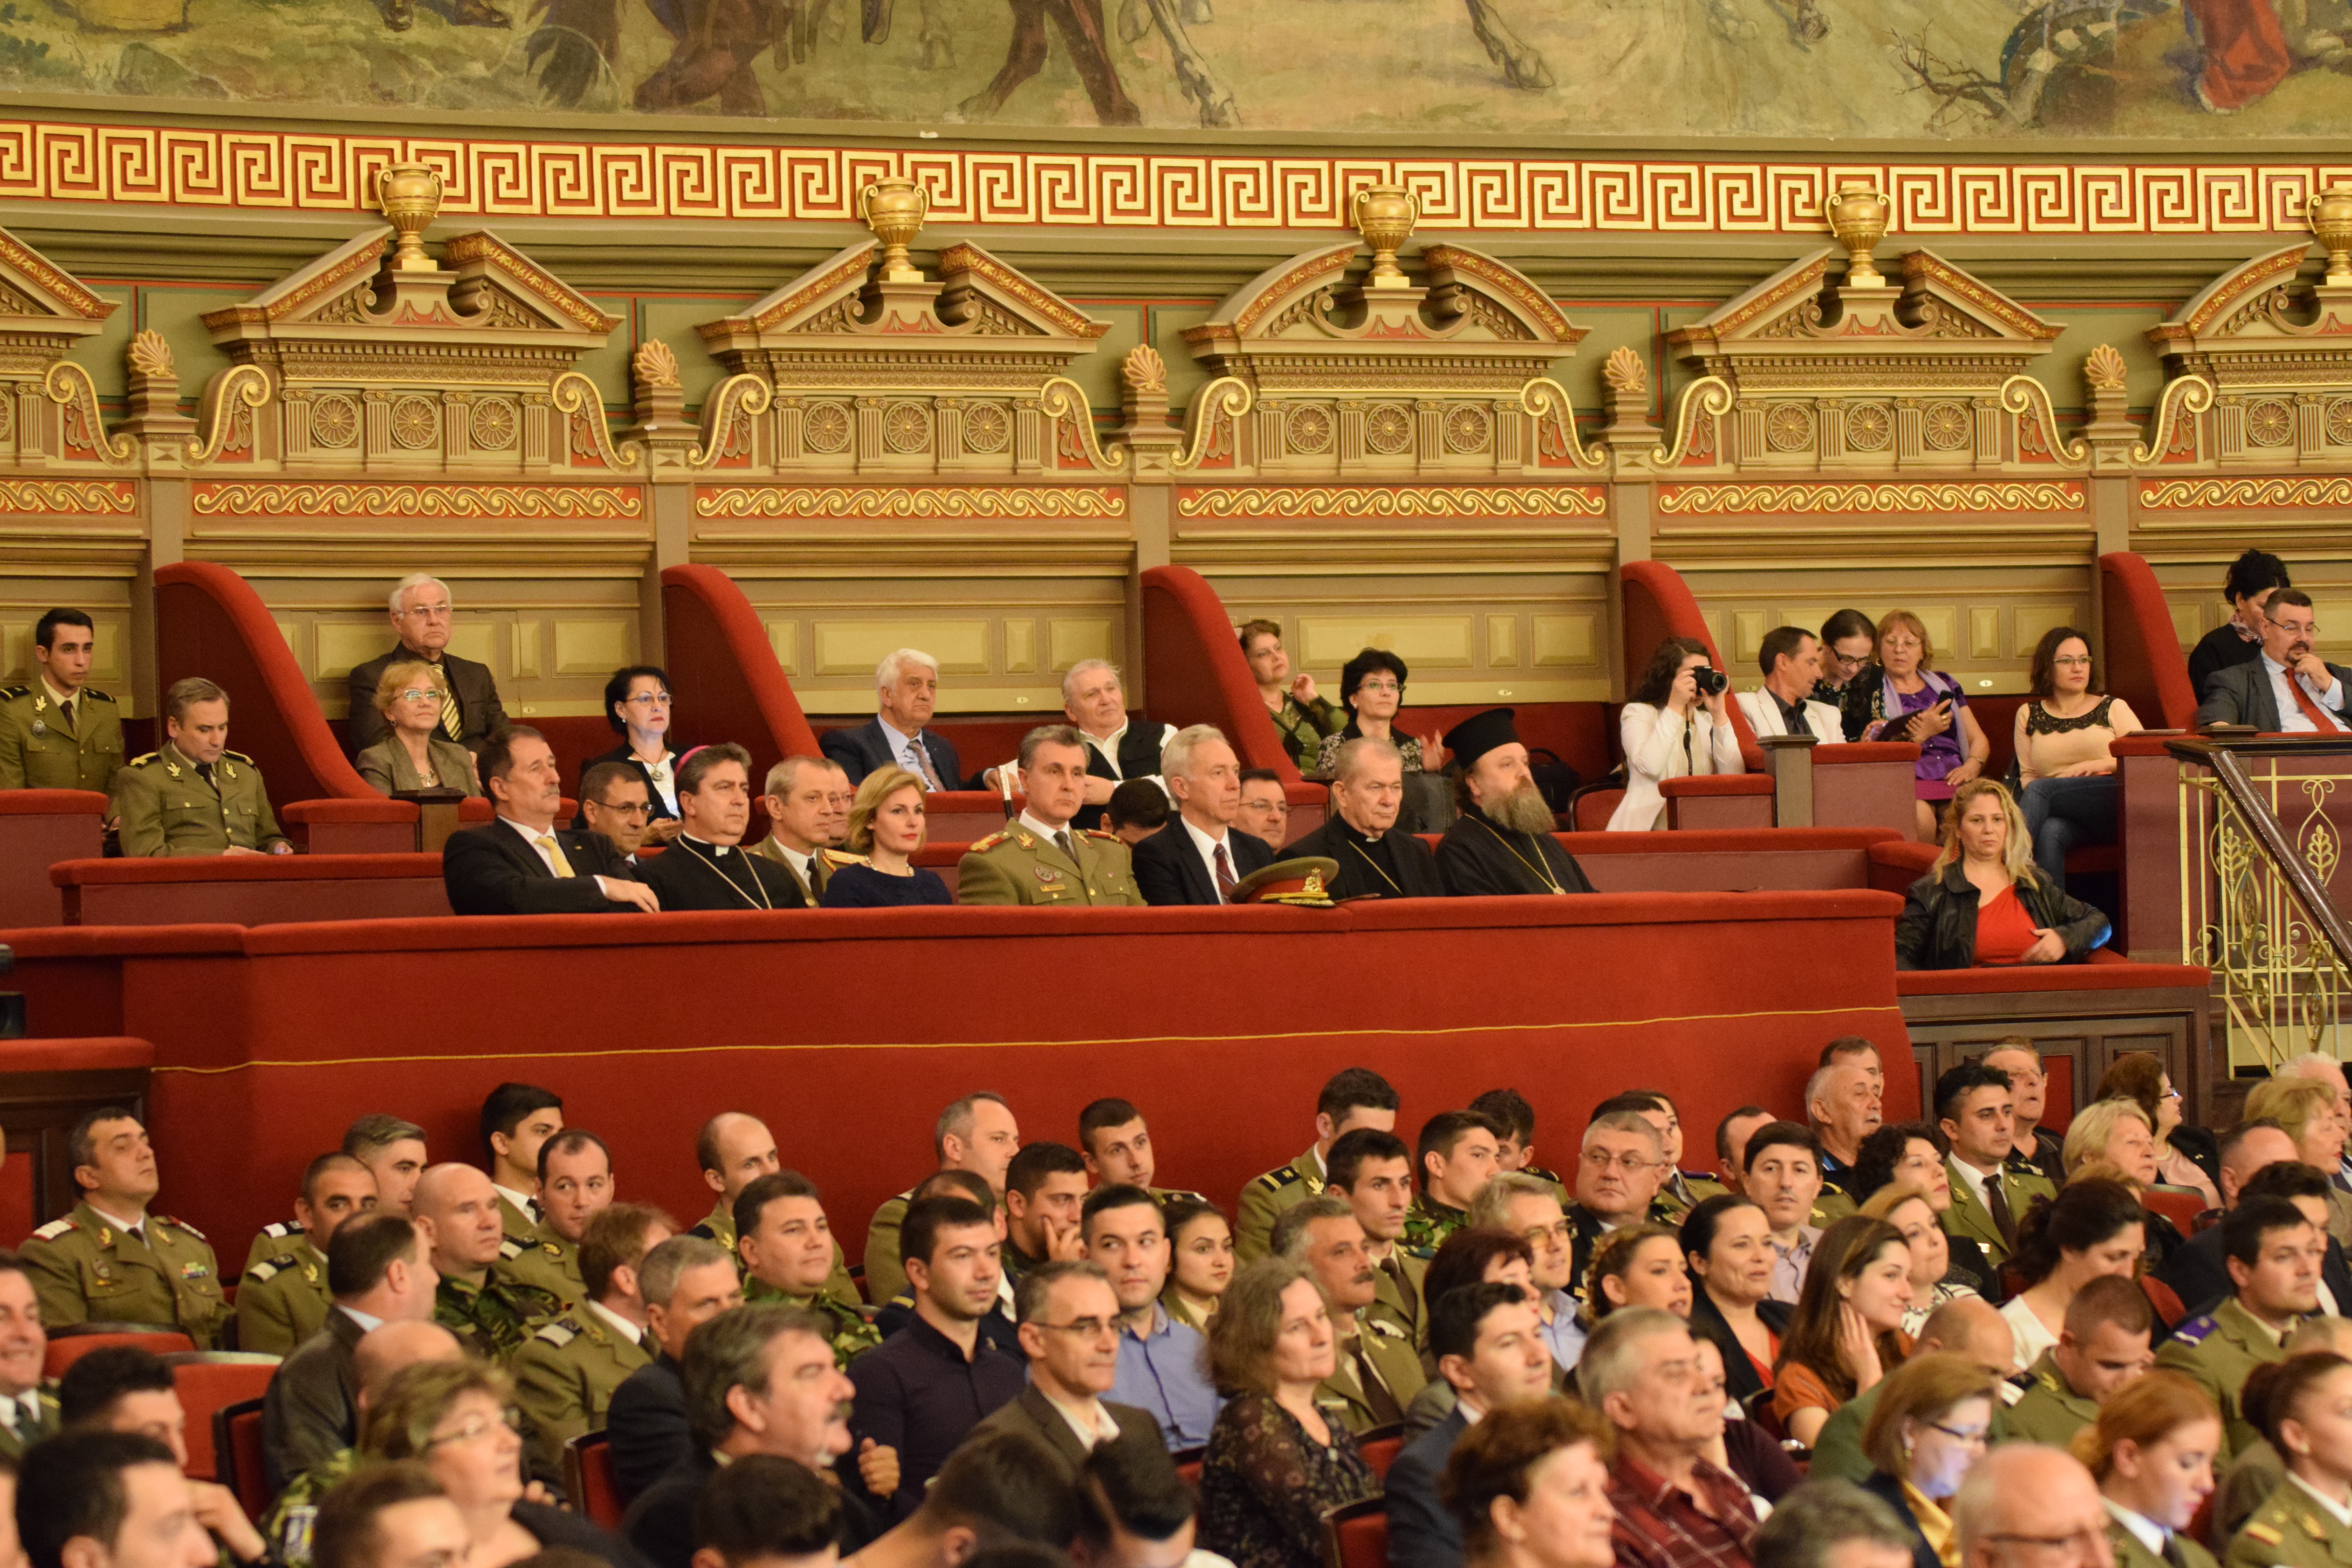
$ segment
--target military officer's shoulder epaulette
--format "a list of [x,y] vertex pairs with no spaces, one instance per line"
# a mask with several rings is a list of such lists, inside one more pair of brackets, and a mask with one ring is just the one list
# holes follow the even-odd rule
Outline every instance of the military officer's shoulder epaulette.
[[1090,838],[1109,841],[1119,841],[1119,836],[1114,832],[1098,828],[1082,830],[1083,836]]
[[1286,1165],[1276,1170],[1265,1173],[1255,1179],[1254,1184],[1268,1192],[1279,1191],[1282,1187],[1302,1180],[1295,1165]]
[[255,765],[254,761],[250,756],[234,750],[224,748],[223,757],[227,760]]
[[968,849],[969,853],[983,853],[1002,843],[1008,841],[1011,836],[1008,831],[1000,830],[971,844]]
[[159,758],[159,752],[152,752],[132,759],[124,765],[131,768],[143,768],[156,762]]
[[566,1318],[559,1318],[541,1327],[532,1337],[560,1349],[580,1336],[580,1328]]
[[1369,1317],[1362,1320],[1365,1328],[1375,1334],[1399,1340],[1408,1338],[1404,1331],[1383,1319],[1373,1317]]
[[517,1242],[511,1238],[502,1240],[499,1251],[500,1259],[510,1261],[522,1255],[524,1248]]
[[2039,1375],[2029,1370],[2013,1373],[2004,1381],[2021,1393],[2030,1392],[2037,1385],[2044,1387],[2050,1394],[2063,1395],[2069,1392],[2055,1375]]
[[889,1308],[898,1308],[912,1310],[914,1306],[914,1300],[910,1291],[902,1291],[891,1299],[886,1305]]
[[256,1262],[247,1272],[246,1279],[247,1282],[257,1284],[266,1282],[296,1262],[290,1256]]
[[272,1223],[262,1227],[258,1235],[274,1239],[288,1239],[303,1236],[305,1232],[303,1226],[296,1223],[281,1221]]
[[2327,1530],[2316,1515],[2306,1510],[2301,1513],[2299,1521],[2311,1539],[2315,1542],[2325,1542],[2327,1538]]
[[93,687],[85,686],[81,689],[83,696],[112,705],[116,704],[116,700],[108,693]]
[[204,1233],[186,1222],[164,1215],[153,1215],[149,1217],[154,1223],[182,1231],[200,1242],[209,1242]]
[[2252,1521],[2242,1527],[2242,1532],[2246,1536],[2266,1546],[2276,1546],[2282,1544],[2284,1538],[2282,1532],[2271,1526],[2257,1521]]
[[29,694],[30,687],[23,685],[0,687],[0,700],[13,700]]
[[1397,1244],[1398,1249],[1406,1256],[1419,1261],[1427,1262],[1435,1258],[1437,1249],[1436,1246],[1426,1244],[1409,1244],[1400,1240]]
[[69,1215],[51,1222],[37,1228],[32,1234],[32,1238],[50,1242],[58,1240],[63,1237],[80,1228],[79,1222]]
[[835,868],[869,865],[868,858],[829,847],[819,850],[828,866]]
[[2173,1331],[2172,1338],[2175,1342],[2192,1347],[2200,1343],[2214,1331],[2218,1325],[2217,1319],[2213,1314],[2205,1314],[2184,1321]]

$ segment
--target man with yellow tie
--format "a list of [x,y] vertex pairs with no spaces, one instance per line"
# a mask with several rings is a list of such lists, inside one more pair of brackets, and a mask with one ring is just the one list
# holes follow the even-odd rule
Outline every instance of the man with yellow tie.
[[516,726],[501,729],[485,741],[478,758],[481,781],[498,814],[492,824],[455,833],[443,849],[445,884],[451,907],[458,914],[500,914],[593,912],[633,908],[653,912],[661,907],[653,890],[635,880],[615,846],[601,834],[555,829],[562,784],[552,750],[537,730]]

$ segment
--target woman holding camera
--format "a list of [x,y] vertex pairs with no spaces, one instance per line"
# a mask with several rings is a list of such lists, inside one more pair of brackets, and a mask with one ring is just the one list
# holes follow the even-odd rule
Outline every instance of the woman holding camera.
[[1664,779],[1696,774],[1736,774],[1744,771],[1737,733],[1728,714],[1728,678],[1713,668],[1706,646],[1695,638],[1669,637],[1658,647],[1621,716],[1621,737],[1626,762],[1627,791],[1607,826],[1609,831],[1659,829],[1666,826],[1666,806],[1659,788]]

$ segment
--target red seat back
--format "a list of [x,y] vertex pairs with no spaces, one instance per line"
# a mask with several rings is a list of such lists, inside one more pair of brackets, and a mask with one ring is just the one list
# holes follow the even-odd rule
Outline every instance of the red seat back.
[[193,1352],[195,1347],[188,1334],[157,1325],[137,1325],[122,1330],[110,1330],[69,1334],[52,1330],[44,1361],[44,1377],[54,1380],[80,1359],[97,1349],[117,1345],[131,1345],[159,1355]]
[[2103,673],[2105,690],[2125,700],[2146,726],[2188,729],[2199,700],[2188,679],[2185,658],[2162,590],[2146,559],[2134,552],[2115,552],[2100,556],[2104,646]]
[[1150,720],[1181,728],[1204,722],[1219,729],[1234,748],[1244,768],[1271,768],[1286,784],[1304,782],[1284,749],[1240,648],[1234,626],[1214,589],[1196,572],[1183,566],[1158,566],[1142,573],[1145,665],[1150,673],[1145,709]]
[[604,1528],[618,1530],[626,1512],[620,1500],[607,1434],[599,1430],[570,1440],[565,1446],[567,1481],[572,1501],[584,1516]]
[[264,1449],[263,1400],[255,1398],[215,1410],[212,1423],[213,1444],[219,1480],[235,1493],[249,1520],[260,1521],[275,1498],[268,1483]]
[[731,578],[709,566],[684,564],[662,572],[667,668],[686,739],[697,743],[725,740],[742,744],[752,754],[751,783],[756,795],[772,766],[787,755],[819,756],[819,745],[756,611]]
[[1383,1499],[1375,1497],[1331,1510],[1324,1516],[1326,1568],[1388,1568],[1388,1521]]
[[1405,1438],[1402,1426],[1392,1426],[1372,1429],[1359,1437],[1360,1451],[1375,1476],[1384,1480],[1389,1468],[1403,1446]]
[[235,1352],[186,1352],[170,1357],[176,1392],[186,1415],[185,1440],[189,1456],[185,1473],[201,1479],[222,1479],[223,1464],[217,1451],[214,1415],[219,1411],[261,1399],[278,1364],[278,1357]]
[[2168,1219],[2184,1238],[2195,1234],[2197,1217],[2205,1208],[2203,1194],[2192,1189],[2155,1187],[2145,1190],[2141,1195],[2142,1206],[2149,1212]]
[[2144,1276],[2139,1282],[2153,1310],[2168,1330],[2179,1325],[2188,1315],[2186,1308],[2178,1295],[2169,1286],[2151,1276]]
[[[1626,563],[1621,572],[1625,682],[1629,691],[1636,685],[1654,651],[1669,636],[1696,638],[1706,646],[1713,668],[1727,673],[1737,689],[1746,673],[1727,666],[1687,586],[1673,568],[1654,560]],[[1744,765],[1748,773],[1764,770],[1763,752],[1736,701],[1727,708],[1738,737]]]

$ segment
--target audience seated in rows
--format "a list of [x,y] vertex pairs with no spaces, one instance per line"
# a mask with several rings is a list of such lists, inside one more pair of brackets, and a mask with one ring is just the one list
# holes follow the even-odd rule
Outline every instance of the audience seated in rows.
[[2033,865],[2022,816],[2006,789],[1992,781],[1976,780],[1957,786],[1946,809],[1941,850],[1927,874],[1910,886],[1895,932],[1896,966],[1910,970],[2080,962],[2105,941],[2111,930],[2106,916],[2046,880]]
[[442,674],[442,733],[477,753],[488,737],[508,725],[489,667],[448,652],[454,628],[454,595],[446,583],[426,574],[415,572],[395,584],[389,597],[390,625],[396,642],[393,649],[350,670],[346,742],[355,756],[384,739],[389,722],[376,700],[387,668],[398,662],[420,661],[436,667]]
[[479,794],[471,753],[446,728],[443,716],[451,703],[445,669],[424,659],[399,659],[384,668],[371,701],[381,721],[381,737],[358,751],[353,763],[364,783],[386,795],[417,791],[453,790],[467,795]]
[[644,843],[666,845],[680,832],[678,752],[671,748],[669,734],[675,710],[668,675],[656,665],[637,665],[620,668],[607,680],[604,693],[604,715],[613,731],[623,737],[622,744],[583,762],[578,796],[584,807],[571,825],[578,830],[593,827],[584,809],[588,773],[605,764],[616,765],[634,776],[646,792],[647,816]]
[[1745,770],[1736,729],[1729,717],[1728,680],[1713,668],[1706,646],[1693,637],[1669,637],[1654,651],[1640,680],[1633,686],[1620,717],[1621,742],[1625,761],[1626,791],[1607,826],[1610,831],[1649,830],[1665,826],[1668,808],[1659,790],[1664,780],[1684,776],[1739,773]]
[[2028,700],[2017,711],[2013,748],[2020,783],[2019,801],[2036,865],[2049,887],[2065,890],[2065,857],[2075,846],[2113,844],[2117,838],[2121,790],[2112,742],[2146,727],[2126,701],[2106,692],[2087,635],[2067,626],[2047,631],[2038,642],[2032,659]]

